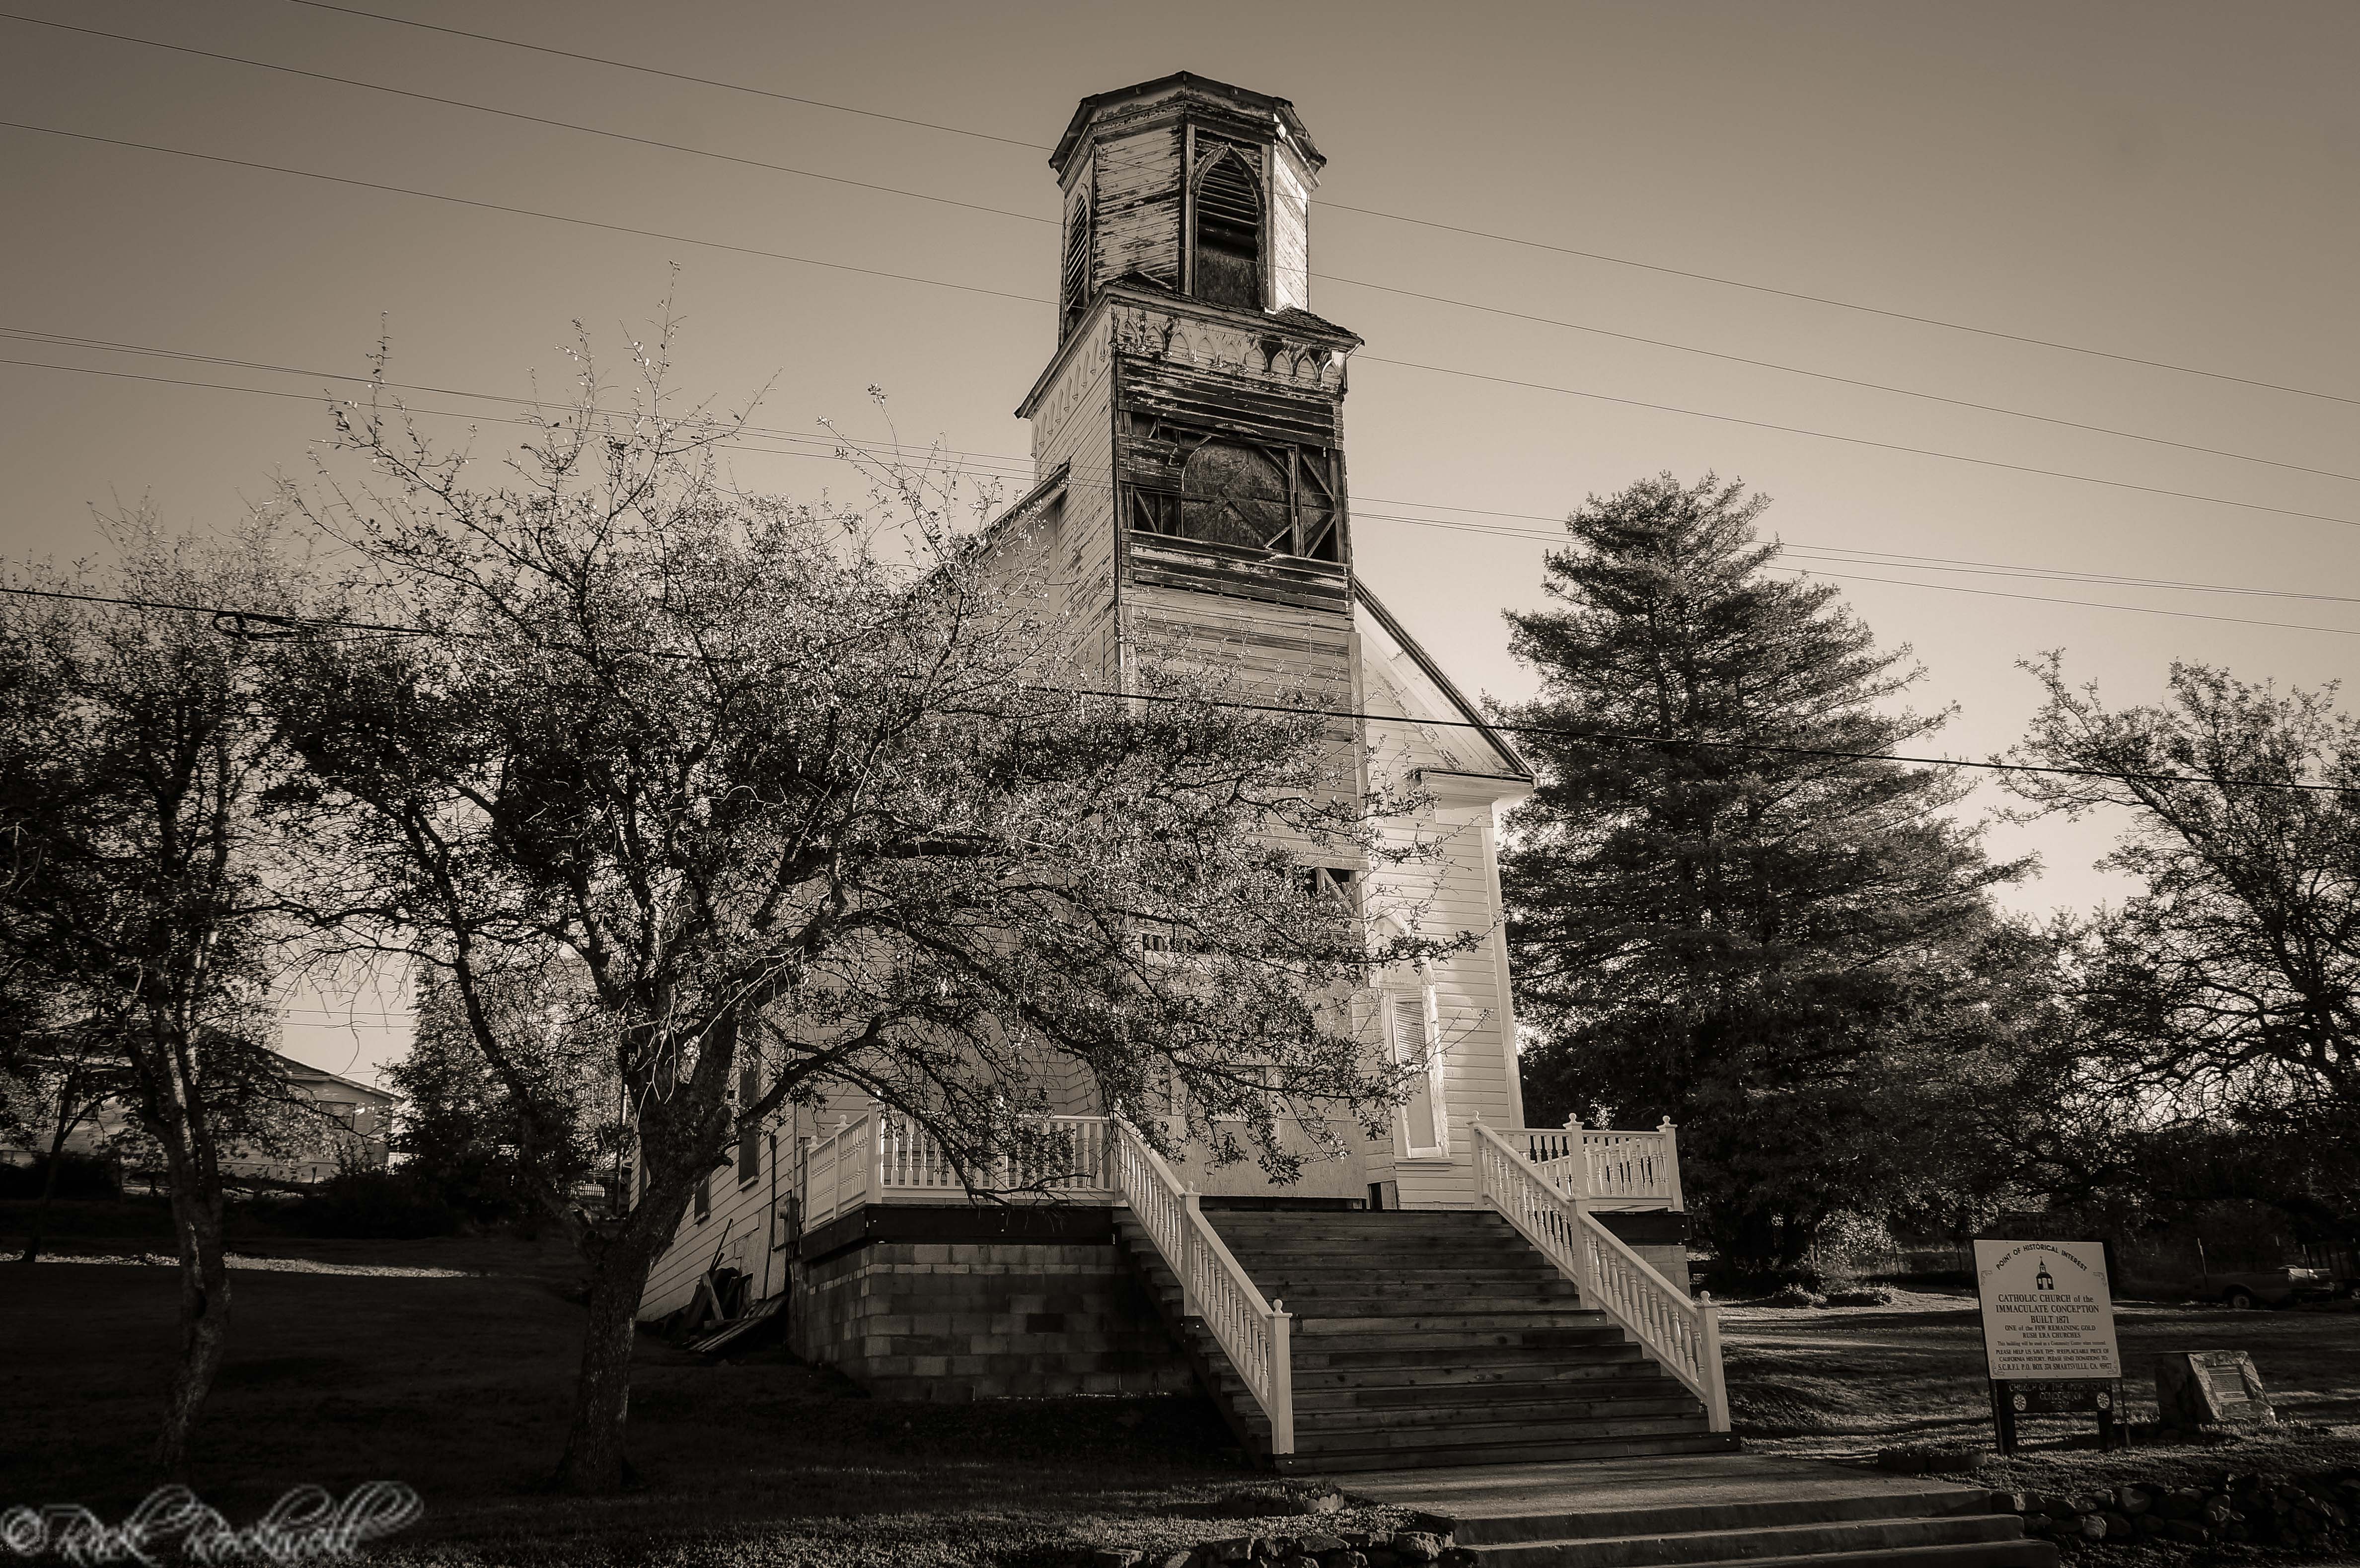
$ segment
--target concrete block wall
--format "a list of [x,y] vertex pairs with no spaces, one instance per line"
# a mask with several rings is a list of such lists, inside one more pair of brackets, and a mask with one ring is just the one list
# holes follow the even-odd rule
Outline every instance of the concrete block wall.
[[1193,1387],[1191,1369],[1162,1327],[1152,1301],[1106,1243],[876,1241],[795,1269],[789,1334],[799,1356],[836,1367],[879,1397],[948,1401],[997,1398],[1185,1391]]

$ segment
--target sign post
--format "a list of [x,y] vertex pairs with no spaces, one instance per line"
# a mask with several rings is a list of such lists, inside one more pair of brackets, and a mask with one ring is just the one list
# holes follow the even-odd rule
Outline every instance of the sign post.
[[2014,1453],[2019,1415],[2094,1412],[2102,1447],[2116,1446],[2122,1377],[2103,1247],[2094,1242],[1977,1240],[1973,1244],[1979,1304],[1999,1453]]

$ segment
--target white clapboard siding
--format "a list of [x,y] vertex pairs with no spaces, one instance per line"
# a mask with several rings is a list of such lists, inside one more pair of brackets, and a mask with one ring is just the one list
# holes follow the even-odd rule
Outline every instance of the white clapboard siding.
[[1180,253],[1182,133],[1178,125],[1167,125],[1099,141],[1096,149],[1098,283],[1103,285],[1135,270],[1175,289],[1180,284]]

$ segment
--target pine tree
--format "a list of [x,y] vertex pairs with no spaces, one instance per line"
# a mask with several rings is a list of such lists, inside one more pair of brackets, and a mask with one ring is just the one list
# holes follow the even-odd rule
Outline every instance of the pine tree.
[[1928,1042],[1970,1036],[1989,942],[2003,928],[1986,892],[2029,868],[1992,863],[1950,811],[1967,789],[1946,770],[1860,757],[1908,746],[1946,720],[1891,704],[1922,675],[1906,647],[1885,652],[1830,586],[1772,575],[1777,544],[1758,541],[1753,524],[1768,502],[1711,477],[1684,488],[1667,474],[1586,505],[1568,521],[1572,545],[1547,557],[1546,588],[1556,607],[1511,615],[1513,652],[1542,676],[1542,695],[1508,716],[1555,733],[1529,734],[1541,786],[1513,819],[1503,874],[1521,1017],[1540,1037],[1524,1061],[1529,1116],[1681,1124],[1684,1184],[1707,1236],[1739,1275],[1792,1272],[1830,1217],[1923,1189],[1907,1119],[1927,1105]]

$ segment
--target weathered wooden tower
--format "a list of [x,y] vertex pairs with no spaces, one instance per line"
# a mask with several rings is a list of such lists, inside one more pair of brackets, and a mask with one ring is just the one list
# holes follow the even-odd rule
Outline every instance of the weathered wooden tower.
[[1288,102],[1182,73],[1084,99],[1050,159],[1065,192],[1058,348],[1017,412],[1032,422],[1036,474],[1064,482],[1055,540],[1084,650],[1109,680],[1129,687],[1161,649],[1211,654],[1254,683],[1342,709],[1356,706],[1353,593],[1341,424],[1347,357],[1361,340],[1307,310],[1309,196],[1324,160]]

